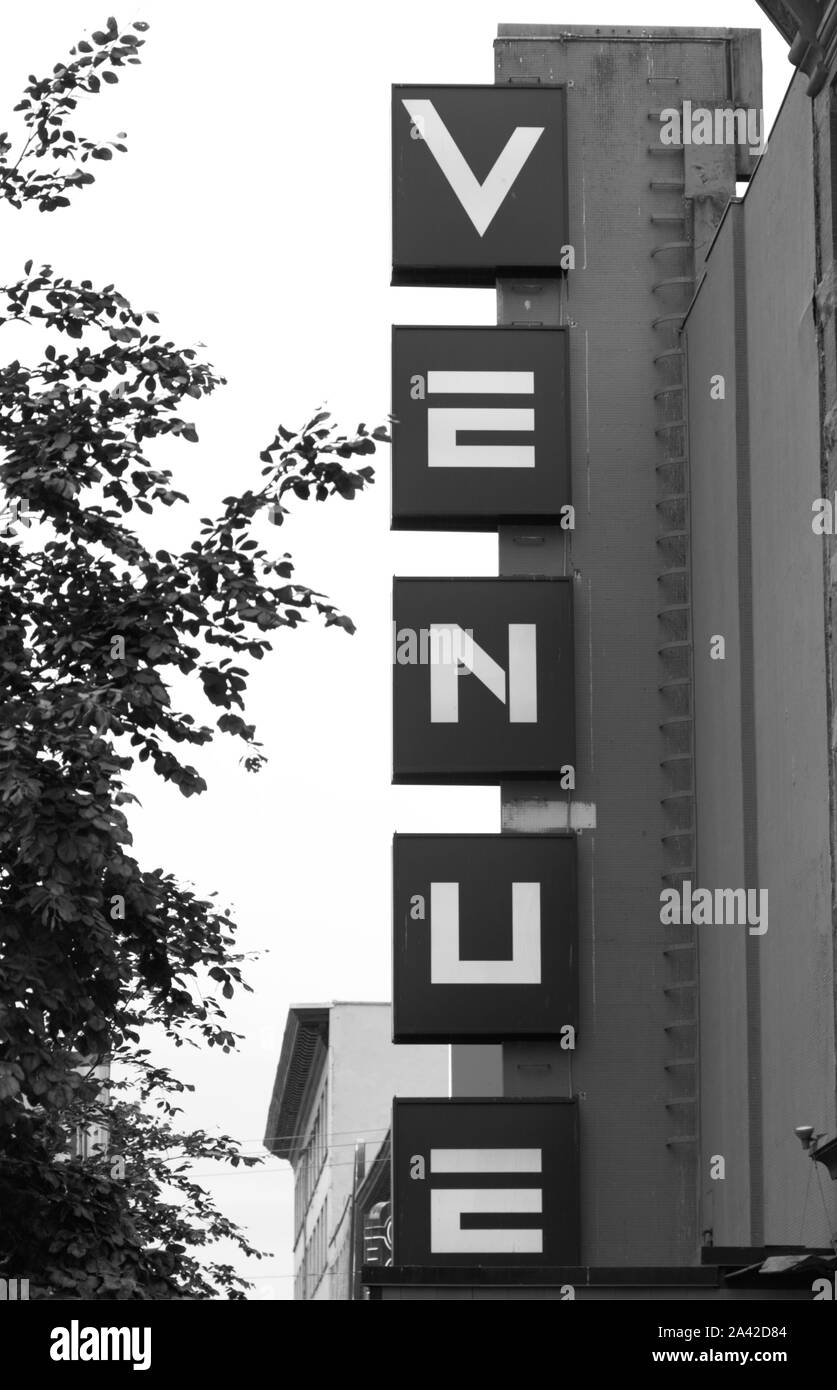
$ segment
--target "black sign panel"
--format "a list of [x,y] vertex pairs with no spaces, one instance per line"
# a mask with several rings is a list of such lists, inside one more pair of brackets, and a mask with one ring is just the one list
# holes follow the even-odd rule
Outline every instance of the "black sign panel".
[[395,835],[393,849],[393,1037],[395,1042],[492,1041],[560,1036],[567,1025],[577,1029],[577,952],[576,835],[526,835]]
[[512,87],[470,86],[394,86],[393,97],[393,284],[491,284],[499,276],[518,272],[552,276],[562,273],[561,247],[568,243],[566,123],[566,93],[564,87],[529,87],[517,84]]
[[573,1100],[429,1100],[395,1099],[393,1107],[393,1264],[413,1266],[576,1266],[580,1263],[577,1105]]
[[561,508],[570,502],[568,330],[562,328],[394,327],[392,345],[392,522],[393,528],[492,529],[500,522],[513,523],[539,517],[559,521]]
[[574,764],[574,696],[571,580],[562,578],[482,579],[395,579],[393,609],[393,684],[394,782],[491,782],[534,776],[560,776],[561,769]]

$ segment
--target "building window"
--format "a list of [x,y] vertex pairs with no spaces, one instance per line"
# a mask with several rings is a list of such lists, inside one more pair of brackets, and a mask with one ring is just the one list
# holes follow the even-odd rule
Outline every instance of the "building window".
[[328,1236],[327,1229],[327,1198],[326,1198],[317,1218],[308,1248],[307,1264],[308,1298],[312,1298],[318,1287],[326,1269],[327,1261]]
[[326,1080],[323,1086],[309,1134],[295,1171],[295,1236],[298,1241],[309,1206],[328,1155],[328,1118],[327,1114],[328,1100],[328,1085]]
[[311,1232],[295,1277],[294,1297],[298,1300],[308,1300],[312,1299],[327,1269],[328,1253],[328,1200],[326,1196]]

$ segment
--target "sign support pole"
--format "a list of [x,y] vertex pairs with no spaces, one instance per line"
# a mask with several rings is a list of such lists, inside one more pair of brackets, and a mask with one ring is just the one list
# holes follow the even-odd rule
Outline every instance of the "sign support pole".
[[[563,1050],[558,1040],[496,1044],[460,1044],[451,1046],[451,1096],[548,1097],[572,1095],[571,1050]],[[540,576],[566,576],[571,574],[571,531],[535,522],[527,525],[499,526],[499,577]],[[571,825],[571,793],[562,790],[556,781],[501,784],[501,830],[537,832],[568,830]],[[561,326],[564,320],[564,282],[559,280],[533,281],[498,281],[498,324],[513,326]]]
[[[562,1050],[559,1040],[502,1044],[502,1094],[507,1097],[572,1095],[571,1051]],[[499,547],[499,573],[501,577],[525,575],[565,576],[572,573],[570,548],[572,532],[556,526],[502,526],[498,529]],[[503,831],[532,832],[569,829],[571,793],[562,790],[557,782],[544,780],[538,783],[504,783],[501,787],[501,827]],[[560,326],[564,321],[564,282],[557,280],[533,282],[498,281],[498,324]]]

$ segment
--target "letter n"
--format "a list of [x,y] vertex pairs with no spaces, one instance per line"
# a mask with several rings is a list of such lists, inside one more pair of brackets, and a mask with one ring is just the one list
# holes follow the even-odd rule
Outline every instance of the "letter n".
[[431,642],[430,679],[431,723],[457,723],[459,719],[458,687],[460,664],[475,675],[500,702],[507,705],[510,723],[537,723],[537,685],[536,624],[508,624],[508,692],[506,674],[496,661],[457,624],[431,624],[431,634],[447,632],[450,636],[450,644]]

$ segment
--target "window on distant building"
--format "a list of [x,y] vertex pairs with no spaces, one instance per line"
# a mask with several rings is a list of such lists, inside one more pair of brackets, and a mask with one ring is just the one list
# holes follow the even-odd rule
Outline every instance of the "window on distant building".
[[295,1244],[299,1239],[309,1206],[328,1155],[328,1132],[327,1121],[328,1087],[327,1080],[323,1085],[306,1143],[296,1167],[294,1196],[295,1208]]
[[327,1206],[327,1196],[320,1210],[307,1247],[304,1260],[306,1274],[303,1284],[306,1289],[305,1298],[312,1298],[326,1270],[328,1245]]

